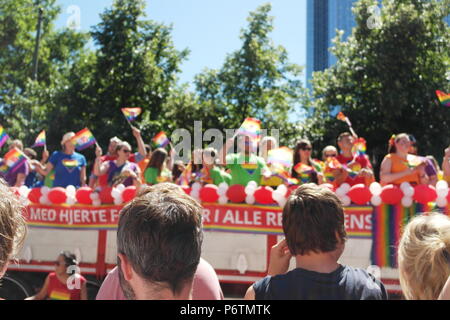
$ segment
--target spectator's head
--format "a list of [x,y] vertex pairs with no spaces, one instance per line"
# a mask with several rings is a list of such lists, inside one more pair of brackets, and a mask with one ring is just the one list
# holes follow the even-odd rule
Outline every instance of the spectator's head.
[[322,160],[325,161],[329,158],[332,157],[337,157],[338,153],[336,147],[329,145],[330,146],[326,146],[322,151]]
[[418,153],[417,141],[413,135],[409,134],[409,138],[410,142],[409,152],[408,153],[415,155],[419,154]]
[[450,218],[445,215],[438,213],[433,213],[420,216],[411,220],[405,228],[399,245],[398,254],[400,281],[403,292],[406,298],[410,300],[436,300],[450,274]]
[[395,153],[400,152],[405,154],[409,152],[411,142],[410,139],[409,135],[405,133],[399,133],[401,134],[393,135],[389,141],[388,152],[389,153]]
[[335,194],[327,188],[321,187],[314,184],[303,184],[291,194],[283,210],[283,228],[289,249],[292,255],[307,255],[313,253],[327,253],[332,254],[337,261],[344,249],[346,238],[346,234],[344,222],[344,213],[342,205],[340,201]]
[[16,139],[12,141],[9,146],[9,150],[11,150],[15,148],[20,149],[18,150],[23,150],[23,144],[21,140],[17,139]]
[[202,209],[199,203],[189,196],[178,186],[172,184],[162,183],[145,189],[131,202],[125,206],[121,212],[118,225],[117,244],[120,283],[125,295],[129,299],[189,299],[192,288],[193,278],[200,260],[202,240]]
[[268,153],[270,150],[278,148],[278,144],[276,138],[271,136],[266,136],[260,141],[259,146],[259,156],[267,160],[268,154]]
[[347,132],[344,132],[339,135],[337,139],[337,143],[341,151],[345,153],[351,152],[352,149],[354,144],[355,140],[351,133]]
[[303,160],[303,161],[307,161],[309,163],[311,162],[312,146],[310,141],[306,139],[302,139],[297,142],[297,143],[294,149],[293,157],[294,165],[298,164],[299,163]]
[[158,170],[162,170],[163,166],[164,166],[166,161],[168,157],[168,154],[166,150],[162,148],[157,148],[159,149],[154,150],[151,157],[149,162],[148,167],[157,168]]
[[120,160],[125,161],[129,159],[130,155],[131,155],[132,149],[129,143],[124,141],[119,142],[121,143],[117,143],[115,153],[119,161]]
[[216,164],[217,150],[213,148],[210,147],[203,150],[203,164],[211,167],[212,165],[213,167]]
[[72,142],[72,138],[76,135],[75,134],[74,132],[69,132],[65,134],[64,135],[61,141],[61,144],[63,152],[65,152],[69,153],[74,152],[75,148],[75,144]]
[[149,159],[151,158],[152,153],[152,149],[150,145],[146,144],[144,145],[146,152],[146,158]]
[[434,156],[429,155],[425,157],[432,163],[435,168],[437,173],[441,170],[441,169],[438,162]]
[[32,159],[32,160],[37,158],[37,152],[30,148],[25,148],[24,150],[24,154],[31,159]]
[[122,142],[118,137],[114,137],[110,139],[108,147],[108,154],[113,156],[116,155],[116,148],[118,144]]
[[59,254],[59,255],[56,261],[55,262],[55,271],[58,275],[62,275],[69,274],[71,275],[75,273],[75,268],[74,270],[73,266],[78,266],[78,262],[75,255],[68,251],[64,251]]
[[178,160],[174,162],[172,170],[172,177],[174,182],[178,181],[177,180],[181,175],[185,169],[185,165],[184,164],[181,160]]
[[25,221],[22,216],[23,208],[16,196],[14,195],[6,184],[4,180],[0,179],[0,279],[3,276],[7,268],[9,261],[20,249],[26,236],[27,230]]

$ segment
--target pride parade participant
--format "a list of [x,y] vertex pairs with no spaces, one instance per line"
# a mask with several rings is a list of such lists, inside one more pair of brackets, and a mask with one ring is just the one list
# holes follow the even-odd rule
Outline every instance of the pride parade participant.
[[55,178],[53,182],[53,187],[65,187],[72,185],[77,188],[86,185],[86,159],[82,154],[75,152],[75,144],[71,141],[75,134],[74,132],[68,132],[63,137],[61,143],[62,151],[55,151],[50,157],[47,164],[45,166],[35,159],[32,163],[35,167],[37,172],[44,176],[49,175],[54,170]]
[[108,186],[114,186],[122,183],[125,187],[133,185],[137,187],[141,186],[140,170],[137,164],[128,161],[131,153],[131,146],[126,142],[121,142],[117,144],[116,149],[117,159],[103,162],[101,162],[102,152],[101,148],[97,147],[96,152],[96,158],[94,166],[94,174],[97,176],[107,175],[108,179]]
[[[432,160],[428,159],[428,157],[422,157],[422,158],[425,162],[425,172],[428,177],[428,184],[435,186],[437,185],[438,179],[439,166],[438,165],[436,166]],[[418,156],[418,148],[417,141],[414,136],[410,134],[409,136],[410,140],[410,143],[409,154]]]
[[444,180],[445,180],[450,183],[450,145],[446,150],[445,148],[444,154],[442,167]]
[[392,136],[389,142],[388,153],[383,160],[381,164],[380,175],[380,181],[382,185],[392,184],[399,185],[404,182],[410,183],[411,185],[426,184],[428,180],[425,172],[426,162],[414,163],[409,163],[413,160],[417,159],[417,157],[409,157],[408,153],[409,151],[411,142],[408,134],[404,133]]
[[323,179],[322,170],[320,164],[315,162],[311,157],[312,151],[312,146],[309,140],[303,139],[298,141],[294,150],[293,157],[292,177],[298,180],[300,184],[310,183],[323,184]]
[[351,186],[358,184],[364,184],[368,186],[371,183],[375,181],[374,178],[373,169],[369,159],[367,155],[363,154],[358,154],[354,148],[356,140],[349,132],[345,132],[340,134],[337,140],[337,142],[341,152],[336,158],[347,170],[348,175],[344,181]]
[[[25,184],[25,180],[30,171],[30,166],[27,161],[23,161],[23,162],[7,172],[8,173],[0,173],[1,177],[5,179],[9,186],[14,187],[19,187]],[[12,150],[16,149],[23,152],[23,143],[19,140],[13,140],[9,146],[8,152],[12,151]],[[0,161],[0,166],[4,165],[4,161]]]
[[36,295],[26,298],[26,300],[87,300],[87,289],[86,285],[87,281],[84,277],[75,271],[78,265],[75,255],[66,251],[62,251],[55,262],[55,271],[49,274],[46,279],[42,288]]
[[218,185],[224,182],[230,185],[231,179],[231,175],[230,175],[219,168],[216,164],[216,157],[217,151],[212,148],[208,148],[203,150],[202,157],[203,163],[202,161],[203,167],[200,172],[200,182],[203,184],[213,184]]
[[162,148],[158,148],[153,152],[147,167],[144,173],[145,178],[145,182],[150,185],[152,185],[163,182],[171,182],[172,178],[171,171],[168,169],[167,164],[168,154],[166,150]]
[[255,154],[256,150],[254,141],[247,135],[238,133],[237,138],[239,153],[233,153],[227,154],[228,150],[234,145],[234,137],[227,140],[224,146],[219,153],[219,160],[226,165],[226,167],[230,169],[231,177],[230,185],[239,184],[245,186],[251,181],[255,181],[259,185],[262,177],[269,178],[271,173],[264,160]]

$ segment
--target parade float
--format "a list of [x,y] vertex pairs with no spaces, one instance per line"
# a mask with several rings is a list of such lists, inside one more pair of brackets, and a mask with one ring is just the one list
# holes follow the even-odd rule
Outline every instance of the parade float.
[[[11,298],[23,298],[41,286],[46,275],[53,270],[55,257],[62,250],[69,250],[75,253],[80,261],[81,273],[87,277],[90,298],[94,298],[97,290],[105,276],[116,264],[116,231],[121,208],[136,196],[136,188],[120,185],[115,188],[108,188],[98,191],[87,188],[44,188],[28,189],[24,187],[14,190],[26,206],[25,215],[30,231],[15,264],[11,264],[3,285],[8,291]],[[289,195],[295,188],[282,185],[275,189],[268,187],[258,187],[255,182],[245,186],[237,185],[229,186],[225,184],[202,186],[196,182],[191,188],[184,187],[185,192],[202,202],[204,208],[203,215],[204,239],[202,256],[214,267],[222,283],[235,284],[250,284],[266,275],[270,249],[283,235],[282,222],[282,209]],[[367,187],[363,185],[350,186],[345,184],[333,190],[345,206],[345,222],[348,238],[341,263],[369,270],[381,279],[390,293],[395,294],[400,292],[397,267],[396,250],[403,226],[414,216],[423,212],[438,211],[444,214],[450,214],[450,197],[448,184],[441,180],[436,187],[425,185],[413,187],[406,183],[398,187],[391,185],[382,187],[376,182]],[[332,185],[323,186],[332,189]]]

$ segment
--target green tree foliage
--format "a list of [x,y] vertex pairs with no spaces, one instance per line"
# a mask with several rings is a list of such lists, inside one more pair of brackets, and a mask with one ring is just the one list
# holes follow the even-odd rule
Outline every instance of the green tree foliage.
[[202,73],[196,76],[195,82],[200,102],[203,106],[207,121],[206,126],[214,128],[238,128],[246,117],[254,117],[262,120],[263,128],[272,129],[280,129],[280,138],[283,143],[292,143],[292,140],[298,137],[298,126],[291,120],[296,118],[294,114],[299,110],[301,105],[307,104],[305,91],[300,80],[302,70],[300,66],[289,62],[286,49],[281,46],[275,46],[269,36],[273,29],[273,17],[269,16],[271,5],[266,4],[259,7],[255,12],[251,12],[248,21],[248,27],[241,31],[242,48],[228,55],[220,70],[213,70],[207,69]]
[[383,0],[381,11],[381,25],[370,29],[368,22],[372,17],[369,7],[377,4],[376,0],[360,0],[353,9],[357,24],[347,41],[342,41],[341,31],[335,40],[335,45],[331,50],[338,60],[336,65],[322,72],[315,72],[313,82],[315,103],[311,112],[312,116],[306,121],[304,133],[309,136],[319,145],[336,144],[335,139],[339,133],[346,130],[346,124],[337,120],[332,106],[341,106],[344,113],[350,118],[357,133],[368,141],[368,150],[378,165],[387,150],[387,142],[393,133],[409,132],[419,140],[419,153],[436,155],[440,160],[444,148],[450,143],[450,114],[448,109],[439,105],[435,92],[437,89],[450,91],[450,85],[446,73],[450,68],[450,28],[443,19],[450,14],[450,2],[446,0]]

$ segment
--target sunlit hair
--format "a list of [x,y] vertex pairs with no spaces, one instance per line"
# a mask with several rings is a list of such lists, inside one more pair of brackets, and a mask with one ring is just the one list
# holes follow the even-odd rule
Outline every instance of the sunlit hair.
[[334,152],[337,156],[338,152],[338,151],[336,147],[329,145],[330,146],[326,146],[322,151],[322,160],[326,160],[325,154],[326,156],[327,152]]
[[432,300],[437,299],[444,285],[450,274],[450,218],[445,215],[438,213],[430,213],[415,218],[409,222],[404,231],[399,245],[398,254],[400,277],[400,282],[405,298],[409,300]]
[[118,142],[115,149],[115,155],[118,156],[118,152],[123,149],[123,148],[128,147],[128,148],[131,152],[132,149],[131,146],[128,142],[124,141],[120,141],[122,142]]
[[147,168],[157,168],[160,174],[162,170],[165,162],[168,156],[168,154],[166,150],[162,148],[158,148],[153,152],[149,162]]
[[388,154],[394,153],[398,152],[397,151],[395,144],[396,142],[397,144],[399,140],[403,138],[407,138],[408,140],[410,139],[408,134],[406,133],[399,133],[401,134],[393,135],[389,141],[388,150]]

